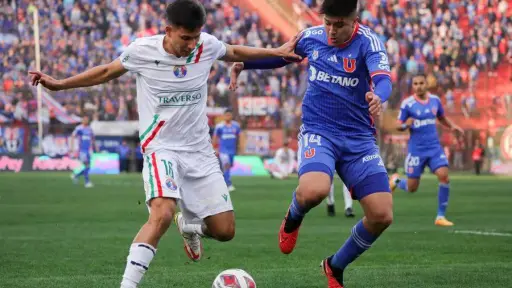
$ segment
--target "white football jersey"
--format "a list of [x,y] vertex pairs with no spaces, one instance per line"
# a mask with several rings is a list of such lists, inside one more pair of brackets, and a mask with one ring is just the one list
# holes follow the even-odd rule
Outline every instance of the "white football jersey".
[[128,70],[136,74],[137,97],[139,117],[139,135],[142,149],[145,154],[161,149],[167,149],[181,151],[198,151],[210,144],[208,121],[205,110],[207,101],[207,81],[213,62],[226,54],[226,45],[213,36],[206,33],[201,33],[199,42],[196,47],[188,57],[178,57],[168,53],[163,48],[164,35],[140,38],[131,43],[120,56],[121,63]]
[[295,159],[295,154],[293,150],[291,149],[286,149],[289,151],[286,151],[284,147],[282,148],[280,148],[276,151],[275,158],[278,164],[291,164]]

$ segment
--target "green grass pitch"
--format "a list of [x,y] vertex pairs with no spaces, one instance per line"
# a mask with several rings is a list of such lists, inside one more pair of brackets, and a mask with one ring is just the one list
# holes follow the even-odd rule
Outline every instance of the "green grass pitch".
[[[119,287],[129,246],[134,236],[147,217],[140,175],[104,176],[91,176],[97,187],[90,189],[72,185],[67,174],[49,174],[26,173],[22,174],[0,174],[0,288],[41,287],[62,288]],[[394,196],[395,222],[371,249],[350,266],[345,273],[346,286],[350,288],[415,287],[477,288],[484,287],[512,287],[512,178],[480,177],[459,175],[451,178],[452,189],[448,217],[457,225],[453,228],[434,227],[433,222],[437,207],[437,182],[430,176],[425,177],[418,192],[413,194],[397,191]],[[275,181],[265,178],[234,178],[237,190],[231,194],[236,211],[236,237],[232,242],[220,243],[206,239],[203,261],[192,264],[184,253],[181,240],[174,224],[162,240],[141,287],[210,287],[215,276],[224,269],[241,268],[252,274],[260,288],[295,288],[328,287],[319,267],[320,261],[337,250],[344,242],[351,228],[361,216],[361,208],[355,203],[357,219],[346,219],[341,215],[343,205],[340,184],[336,185],[338,214],[335,218],[327,218],[325,204],[310,211],[303,225],[296,249],[291,255],[281,255],[277,245],[277,233],[297,180]],[[459,231],[495,232],[487,235],[464,234]]]

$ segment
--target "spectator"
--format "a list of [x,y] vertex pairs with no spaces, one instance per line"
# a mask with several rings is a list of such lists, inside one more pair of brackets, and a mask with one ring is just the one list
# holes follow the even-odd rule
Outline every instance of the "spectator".
[[480,143],[480,139],[477,138],[475,142],[475,143],[472,154],[472,159],[474,163],[475,174],[480,176],[484,155],[485,157],[485,150],[484,146]]

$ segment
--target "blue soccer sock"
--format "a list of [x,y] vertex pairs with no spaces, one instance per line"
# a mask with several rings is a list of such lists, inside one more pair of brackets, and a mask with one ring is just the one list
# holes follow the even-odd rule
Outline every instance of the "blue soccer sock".
[[89,172],[90,168],[88,167],[86,167],[83,171],[83,172],[85,183],[89,183]]
[[437,216],[440,217],[444,217],[446,212],[447,206],[448,206],[449,196],[450,184],[448,183],[441,183],[439,184],[438,197],[438,209]]
[[343,270],[352,262],[356,259],[364,252],[371,247],[372,243],[379,237],[372,234],[365,228],[362,220],[360,220],[352,229],[351,235],[340,249],[336,253],[331,259],[330,265],[334,268],[338,270]]
[[75,178],[79,178],[80,176],[84,175],[86,168],[82,169],[79,173],[75,174],[74,175]]
[[288,214],[284,229],[286,233],[290,233],[297,229],[300,225],[303,219],[310,209],[299,204],[296,198],[296,192],[294,192],[293,195],[292,202],[289,208],[289,214]]
[[397,184],[397,187],[402,190],[408,192],[407,179],[404,179],[400,178]]
[[230,174],[230,169],[224,169],[224,175],[223,173],[224,179],[228,187],[232,185]]

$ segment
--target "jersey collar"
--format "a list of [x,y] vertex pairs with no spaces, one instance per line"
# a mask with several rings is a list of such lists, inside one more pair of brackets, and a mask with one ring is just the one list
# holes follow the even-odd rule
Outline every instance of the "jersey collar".
[[[349,39],[343,43],[339,45],[335,46],[339,48],[344,48],[348,46],[355,38],[359,29],[359,22],[356,22],[354,29]],[[328,36],[328,42],[330,45],[332,44],[330,39]]]
[[416,101],[420,103],[421,104],[425,105],[429,103],[430,97],[430,93],[427,93],[426,98],[425,100],[420,99],[416,94],[413,94],[414,97]]

